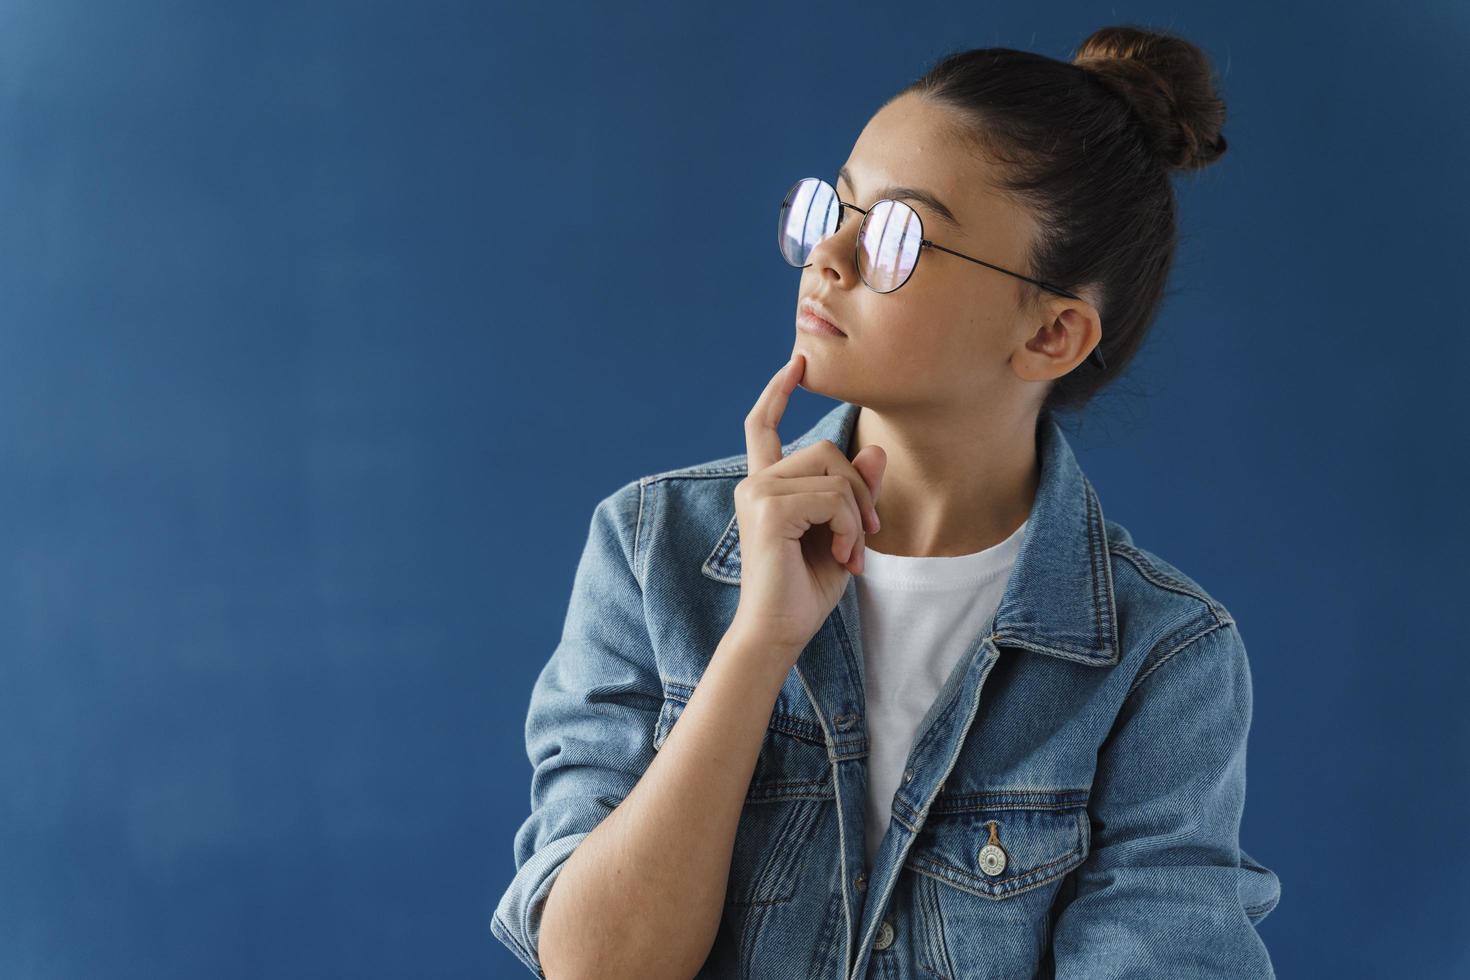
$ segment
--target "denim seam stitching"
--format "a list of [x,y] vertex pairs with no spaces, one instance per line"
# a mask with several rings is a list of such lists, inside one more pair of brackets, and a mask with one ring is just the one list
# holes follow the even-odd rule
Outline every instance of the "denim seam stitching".
[[1070,852],[1029,870],[1025,874],[1014,876],[1003,883],[988,887],[973,873],[932,858],[927,858],[917,854],[911,856],[905,866],[920,873],[928,874],[938,880],[971,893],[993,900],[1004,899],[1050,882],[1061,876],[1063,872],[1051,870],[1075,860],[1073,867],[1081,865],[1082,851],[1080,835],[1077,846]]
[[[813,807],[793,806],[773,833],[767,855],[748,884],[748,898],[731,898],[727,904],[736,907],[765,906],[788,903],[793,896],[800,875],[789,874],[796,859],[795,849],[786,846],[794,839],[800,839],[809,822]],[[793,890],[792,894],[783,894],[788,881]]]
[[[916,889],[923,886],[923,894],[932,913],[935,935],[934,940],[937,945],[943,971],[930,967],[934,972],[945,980],[952,980],[957,971],[950,953],[950,942],[938,891],[934,880],[922,877],[915,884]],[[926,965],[921,962],[920,967]]]
[[642,538],[642,531],[644,516],[644,496],[646,484],[639,480],[638,508],[635,523],[631,562],[635,581],[637,581],[641,592],[646,590],[645,578],[639,575],[638,569],[639,561],[639,549]]
[[1219,603],[1204,592],[1159,569],[1140,550],[1119,541],[1111,546],[1111,550],[1127,560],[1148,580],[1158,586],[1195,599],[1206,605],[1214,613],[1219,616],[1222,609]]
[[732,552],[735,545],[738,541],[738,536],[735,532],[736,523],[738,519],[738,512],[730,518],[715,553],[707,564],[714,565],[723,564],[728,556]]
[[[1233,625],[1234,619],[1219,619],[1175,646],[1153,663],[1140,672],[1124,697],[1124,705],[1153,672],[1201,639],[1223,628]],[[1155,647],[1155,651],[1177,636],[1177,632],[1166,637]],[[1151,658],[1154,651],[1150,651]]]
[[[663,471],[641,477],[641,482],[652,483],[678,479],[706,479],[719,478],[748,473],[748,456],[742,454],[739,462],[735,462],[708,466],[700,465]],[[783,451],[789,447],[783,447]]]
[[[498,924],[504,936],[499,938],[508,938],[524,958],[528,964],[536,963],[538,958],[532,955],[529,950],[514,930],[508,927],[505,921],[498,913],[492,914],[492,924]],[[540,972],[538,976],[544,976],[544,972]]]
[[932,813],[959,813],[994,810],[1035,810],[1064,811],[1086,806],[1090,798],[1090,789],[1060,789],[1049,791],[1011,790],[994,790],[965,793],[945,793],[943,803],[937,798],[931,806]]
[[[846,962],[851,953],[852,913],[846,891],[848,866],[846,841],[849,831],[843,818],[843,808],[840,804],[835,807],[839,848],[839,868],[841,872],[843,890],[841,898],[844,927],[844,974],[846,971]],[[818,703],[798,662],[792,668],[814,708]],[[833,798],[840,801],[841,795],[837,769],[829,752],[829,773],[833,791]],[[826,720],[818,709],[817,715],[825,738],[830,744],[833,737]]]
[[1083,489],[1087,518],[1086,522],[1088,538],[1089,559],[1091,563],[1095,641],[1099,646],[1105,640],[1102,608],[1106,597],[1103,586],[1103,576],[1107,574],[1106,546],[1101,549],[1097,548],[1096,527],[1101,524],[1100,505],[1092,489],[1084,478]]

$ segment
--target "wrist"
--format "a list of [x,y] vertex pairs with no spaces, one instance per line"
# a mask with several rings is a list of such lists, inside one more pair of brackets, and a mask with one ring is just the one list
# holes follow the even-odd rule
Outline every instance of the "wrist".
[[760,673],[773,690],[779,690],[799,656],[801,648],[772,639],[767,632],[740,621],[738,614],[721,640],[720,651],[724,657],[749,665]]

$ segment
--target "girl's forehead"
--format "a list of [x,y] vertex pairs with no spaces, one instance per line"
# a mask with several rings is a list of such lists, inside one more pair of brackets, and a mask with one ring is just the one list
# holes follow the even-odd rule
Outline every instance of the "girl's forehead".
[[977,153],[972,141],[962,138],[956,127],[962,125],[954,113],[910,95],[881,108],[862,130],[843,167],[856,191],[866,199],[877,199],[885,187],[921,188],[945,203],[962,229],[1003,221],[1013,224],[1023,219],[1016,207],[993,183],[993,165]]

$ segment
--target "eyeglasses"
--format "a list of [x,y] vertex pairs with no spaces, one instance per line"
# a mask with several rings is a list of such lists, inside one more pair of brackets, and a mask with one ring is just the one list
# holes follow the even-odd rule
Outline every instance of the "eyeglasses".
[[[910,206],[894,199],[878,200],[868,210],[840,200],[834,186],[821,178],[807,177],[794,183],[781,202],[778,226],[778,247],[787,264],[804,269],[814,248],[841,228],[844,207],[863,215],[855,247],[855,263],[864,284],[879,293],[894,292],[910,278],[925,245],[1032,283],[1067,298],[1082,299],[1073,293],[942,246],[924,237],[921,216]],[[1099,345],[1094,347],[1087,359],[1101,369],[1106,367]]]

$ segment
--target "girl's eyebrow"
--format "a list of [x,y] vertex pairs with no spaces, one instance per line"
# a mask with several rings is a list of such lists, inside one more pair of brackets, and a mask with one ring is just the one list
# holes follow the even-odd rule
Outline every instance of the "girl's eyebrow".
[[[932,193],[922,189],[904,186],[891,186],[880,189],[877,194],[878,199],[912,200],[923,204],[956,230],[960,230],[960,224],[950,209]],[[838,181],[845,181],[856,195],[856,188],[847,167],[843,166],[838,172]]]

